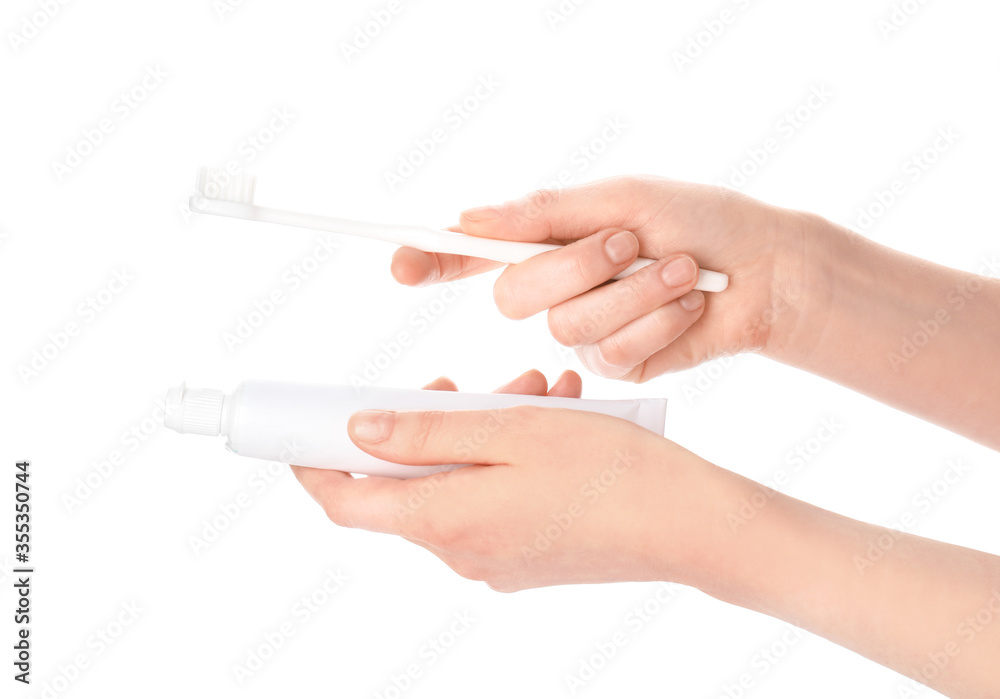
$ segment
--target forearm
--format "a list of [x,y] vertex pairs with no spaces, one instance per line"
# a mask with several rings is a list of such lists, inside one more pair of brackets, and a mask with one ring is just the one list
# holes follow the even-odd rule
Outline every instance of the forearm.
[[826,638],[946,694],[957,697],[1000,697],[1000,674],[996,669],[1000,654],[1000,557],[859,522],[765,489],[735,474],[717,468],[712,475],[715,502],[689,568],[703,573],[688,582],[719,599],[780,618]]
[[894,251],[817,217],[801,218],[801,278],[796,280],[797,293],[789,305],[786,330],[777,336],[769,353],[775,359],[825,377],[997,449],[1000,444],[1000,280],[957,271]]

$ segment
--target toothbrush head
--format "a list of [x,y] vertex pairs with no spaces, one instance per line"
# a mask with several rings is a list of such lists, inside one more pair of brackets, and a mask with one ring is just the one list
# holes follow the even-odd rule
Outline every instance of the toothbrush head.
[[196,181],[196,197],[208,199],[228,201],[250,205],[254,204],[255,177],[242,171],[232,175],[226,170],[213,170],[203,166],[198,169]]

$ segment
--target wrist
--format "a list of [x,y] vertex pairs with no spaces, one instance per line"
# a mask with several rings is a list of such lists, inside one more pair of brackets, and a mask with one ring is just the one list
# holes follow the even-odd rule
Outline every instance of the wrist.
[[841,564],[831,554],[830,541],[818,533],[821,528],[815,520],[821,511],[805,503],[792,499],[773,489],[707,462],[703,462],[701,500],[699,504],[698,535],[692,538],[684,557],[685,578],[676,580],[725,602],[775,616],[798,621],[802,610],[792,599],[814,584],[814,573],[828,568],[823,575],[831,585],[839,578],[834,569]]
[[[727,470],[719,467],[667,440],[663,440],[665,449],[661,466],[657,470],[661,480],[648,492],[661,494],[651,519],[653,526],[646,534],[647,541],[655,542],[651,548],[652,558],[647,563],[651,573],[649,579],[674,582],[697,588],[719,597],[720,584],[733,582],[734,563],[740,556],[739,547],[746,544],[750,538],[744,532],[757,514],[778,493]],[[667,503],[662,502],[662,493],[674,493]]]
[[804,368],[806,358],[812,355],[828,330],[837,302],[858,291],[864,255],[856,234],[816,214],[792,210],[780,210],[777,215],[779,232],[774,264],[769,303],[761,322],[768,326],[767,341],[761,353],[780,362]]

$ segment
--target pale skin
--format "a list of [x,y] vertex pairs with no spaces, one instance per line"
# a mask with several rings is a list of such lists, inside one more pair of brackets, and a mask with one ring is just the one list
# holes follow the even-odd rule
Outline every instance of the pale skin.
[[[696,587],[722,600],[766,613],[816,633],[952,697],[1000,697],[1000,557],[852,520],[767,489],[624,420],[574,411],[521,407],[501,411],[421,412],[366,411],[355,415],[347,428],[356,445],[377,457],[408,465],[455,462],[456,445],[486,430],[490,435],[473,455],[478,465],[422,479],[355,478],[340,472],[293,467],[298,478],[336,524],[401,535],[426,548],[461,575],[505,591],[565,583],[668,580]],[[642,382],[723,355],[752,351],[823,376],[1000,450],[1000,281],[934,265],[875,244],[817,216],[776,207],[718,188],[649,177],[626,177],[463,212],[460,230],[483,237],[565,243],[563,248],[506,268],[496,281],[494,298],[502,314],[521,319],[546,310],[554,339],[575,348],[586,368],[603,376]],[[494,262],[400,249],[393,259],[393,276],[409,286],[440,282],[496,268]],[[499,390],[516,393],[579,396],[581,379],[567,371],[550,390],[542,374],[530,371]],[[718,295],[692,291],[697,265],[730,274],[730,288]],[[659,262],[623,280],[605,284],[640,255]],[[438,379],[428,389],[456,390],[448,379]]]

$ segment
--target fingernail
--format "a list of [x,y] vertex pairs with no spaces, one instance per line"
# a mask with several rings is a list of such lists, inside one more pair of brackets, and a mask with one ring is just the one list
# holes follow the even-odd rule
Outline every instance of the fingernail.
[[626,231],[621,231],[611,236],[605,243],[606,253],[613,263],[618,264],[622,264],[631,258],[636,253],[637,242],[632,234]]
[[375,443],[383,441],[388,438],[392,431],[396,414],[390,411],[374,410],[364,410],[354,414],[350,421],[352,435],[360,441]]
[[692,291],[682,297],[679,301],[680,305],[684,310],[689,312],[694,311],[701,307],[704,302],[704,294],[700,291]]
[[494,206],[484,206],[464,210],[461,215],[467,219],[473,221],[486,221],[498,219],[502,214],[501,208]]
[[697,269],[692,259],[687,257],[680,257],[667,264],[663,269],[661,275],[665,284],[670,287],[679,287],[689,283],[694,279],[697,273]]

